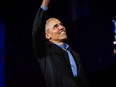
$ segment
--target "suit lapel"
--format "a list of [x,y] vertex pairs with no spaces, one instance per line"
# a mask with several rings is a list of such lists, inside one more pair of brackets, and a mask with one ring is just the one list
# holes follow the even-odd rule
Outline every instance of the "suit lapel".
[[56,45],[52,43],[50,44],[52,44],[51,48],[52,46],[51,51],[52,53],[56,55],[59,59],[57,59],[61,62],[59,63],[62,63],[63,67],[65,67],[66,70],[70,73],[72,73],[68,75],[72,75],[71,74],[73,75],[70,64],[70,62],[68,57],[68,53],[64,50]]
[[68,53],[64,50],[62,50],[65,60],[67,63],[67,64],[71,71],[70,61],[69,60]]
[[70,77],[74,77],[73,74],[70,63],[68,53],[64,50],[62,50],[62,52],[64,56],[64,58],[68,67],[67,68],[67,69],[70,74],[68,74],[72,76]]

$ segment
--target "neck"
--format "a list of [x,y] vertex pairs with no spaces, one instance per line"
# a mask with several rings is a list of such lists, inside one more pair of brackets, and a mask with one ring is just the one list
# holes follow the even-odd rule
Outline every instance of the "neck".
[[50,41],[50,42],[62,45],[64,45],[64,42],[60,42],[54,41]]

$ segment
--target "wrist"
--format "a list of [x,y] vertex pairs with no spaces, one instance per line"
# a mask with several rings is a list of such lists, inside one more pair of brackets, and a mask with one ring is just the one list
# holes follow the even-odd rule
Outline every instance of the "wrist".
[[41,4],[41,8],[46,11],[48,10],[48,7],[46,6],[42,6]]

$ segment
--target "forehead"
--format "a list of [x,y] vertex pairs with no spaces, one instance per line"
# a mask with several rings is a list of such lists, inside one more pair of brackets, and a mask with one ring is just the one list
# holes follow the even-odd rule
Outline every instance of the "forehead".
[[56,24],[60,23],[60,20],[56,19],[51,19],[50,21],[49,19],[48,25],[50,26],[54,26]]

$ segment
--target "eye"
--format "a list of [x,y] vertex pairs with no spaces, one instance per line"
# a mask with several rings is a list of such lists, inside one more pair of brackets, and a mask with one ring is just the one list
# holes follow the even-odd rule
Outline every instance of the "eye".
[[59,26],[59,24],[55,24],[53,28],[58,28]]
[[52,27],[54,28],[58,28],[59,26],[63,26],[63,24],[61,23],[57,24],[56,24]]
[[60,25],[57,24],[53,26],[55,27],[56,28]]

